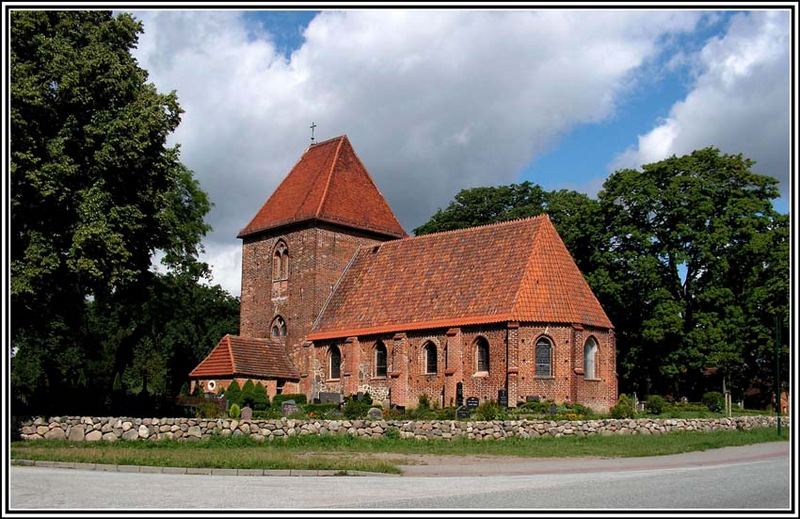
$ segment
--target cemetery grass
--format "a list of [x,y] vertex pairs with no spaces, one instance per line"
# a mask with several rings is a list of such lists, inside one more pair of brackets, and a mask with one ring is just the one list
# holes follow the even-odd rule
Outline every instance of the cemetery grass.
[[418,463],[419,459],[404,458],[404,455],[553,457],[629,457],[663,455],[758,443],[789,440],[788,428],[784,428],[780,437],[773,427],[747,430],[705,432],[693,431],[668,433],[659,435],[625,435],[523,439],[511,438],[500,441],[451,440],[371,439],[332,435],[322,436],[304,436],[258,442],[247,437],[216,437],[195,441],[161,440],[157,441],[77,442],[50,440],[12,442],[11,459],[22,459],[128,465],[217,468],[266,469],[306,469],[400,473],[398,465]]

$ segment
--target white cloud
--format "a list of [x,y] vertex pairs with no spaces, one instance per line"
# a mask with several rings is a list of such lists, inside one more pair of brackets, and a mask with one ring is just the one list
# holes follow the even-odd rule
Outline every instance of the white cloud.
[[618,98],[635,84],[634,71],[658,55],[662,38],[694,28],[701,14],[697,12],[643,11],[355,11],[324,11],[308,25],[303,46],[286,58],[274,47],[269,35],[235,12],[136,12],[146,28],[135,54],[161,91],[176,90],[186,113],[174,139],[181,144],[183,161],[194,170],[215,205],[208,219],[215,229],[206,242],[207,258],[215,258],[214,276],[229,292],[240,293],[236,234],[258,210],[308,144],[310,121],[316,121],[319,140],[346,133],[407,230],[412,230],[463,187],[513,182],[521,169],[576,125],[604,120],[613,115]]
[[692,88],[685,98],[673,105],[667,118],[659,122],[653,130],[638,137],[638,143],[616,157],[611,166],[611,170],[654,162],[672,155],[682,155],[702,147],[715,146],[727,153],[741,153],[756,161],[753,171],[777,177],[786,191],[789,171],[789,17],[787,12],[758,11],[734,16],[725,36],[710,39],[700,52],[692,58],[696,76]]

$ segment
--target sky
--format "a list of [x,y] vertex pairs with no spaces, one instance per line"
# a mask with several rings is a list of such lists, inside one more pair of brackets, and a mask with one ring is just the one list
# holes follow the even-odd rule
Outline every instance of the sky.
[[241,243],[235,235],[249,222],[310,143],[310,123],[315,122],[318,141],[346,134],[407,232],[420,225],[463,188],[531,181],[549,189],[573,189],[595,197],[609,173],[712,146],[756,160],[754,171],[780,179],[782,196],[775,208],[788,213],[790,24],[789,11],[573,10],[378,10],[310,11],[134,11],[145,27],[134,55],[160,91],[176,90],[185,113],[169,144],[180,144],[182,162],[192,169],[214,204],[206,219],[214,229],[206,237],[202,259],[211,265],[213,282],[239,296],[241,276]]

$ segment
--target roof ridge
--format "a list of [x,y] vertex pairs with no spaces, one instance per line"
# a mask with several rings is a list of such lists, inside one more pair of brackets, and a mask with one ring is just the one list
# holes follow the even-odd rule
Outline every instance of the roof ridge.
[[320,311],[312,324],[311,330],[312,332],[319,323],[321,318],[345,276],[348,272],[362,248],[360,245],[353,254],[349,261],[342,272],[339,276],[335,284],[331,289]]
[[545,217],[549,220],[549,216],[546,212],[541,214],[529,217],[519,218],[467,227],[425,234],[417,236],[411,236],[397,240],[394,240],[382,243],[381,245],[393,243],[404,242],[411,240],[419,240],[427,238],[449,234],[463,233],[479,229],[491,227],[498,227],[503,226],[541,219]]
[[349,140],[346,134],[341,134],[341,135],[327,139],[325,140],[310,144],[306,149],[306,151],[314,147],[320,146],[321,145],[330,143],[330,142],[342,139],[347,139]]
[[385,202],[385,204],[395,221],[407,237],[407,234],[400,223],[391,206],[386,200],[384,195],[377,185],[369,172],[369,171],[361,160],[358,154],[355,149],[349,141],[345,135],[345,138],[350,145],[352,153],[358,163],[361,167],[365,173],[368,180],[378,193]]
[[232,370],[234,373],[238,372],[234,356],[232,351],[231,336],[230,334],[226,334],[223,340],[226,340],[229,355],[231,362]]
[[537,248],[537,244],[541,239],[541,231],[538,225],[531,243],[527,261],[524,269],[519,279],[519,283],[511,305],[510,312],[511,316],[515,318],[517,317],[517,307],[519,299],[525,285],[525,282],[534,261],[535,256],[534,252]]
[[321,196],[319,204],[314,214],[315,218],[319,218],[327,197],[328,192],[336,165],[339,158],[340,152],[345,139],[344,137],[339,137],[339,142],[332,160],[325,186],[325,187]]
[[219,344],[225,337],[222,338],[215,346],[211,348],[207,355],[203,358],[203,360],[198,363],[197,366],[194,367],[190,373],[190,375],[200,366],[207,360],[208,360],[219,345]]

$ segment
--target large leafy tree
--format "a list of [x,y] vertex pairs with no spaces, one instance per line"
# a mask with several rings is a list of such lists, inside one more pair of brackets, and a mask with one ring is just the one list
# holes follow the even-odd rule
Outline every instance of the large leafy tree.
[[788,217],[773,210],[772,200],[778,196],[777,180],[751,172],[753,162],[739,155],[724,155],[712,147],[681,157],[674,157],[634,170],[618,170],[607,179],[597,201],[568,190],[548,192],[528,182],[506,186],[485,187],[462,190],[447,208],[438,210],[430,220],[415,230],[416,235],[549,213],[565,243],[615,325],[621,390],[698,397],[703,390],[720,390],[722,379],[740,395],[752,383],[769,390],[773,375],[774,316],[788,314]]
[[129,15],[98,11],[16,11],[11,13],[10,53],[11,91],[11,283],[13,344],[17,352],[14,361],[14,381],[20,394],[63,394],[92,385],[91,364],[104,356],[87,341],[87,302],[107,306],[143,295],[153,276],[149,269],[154,252],[161,251],[172,271],[200,276],[205,268],[195,260],[208,226],[202,220],[211,205],[190,171],[179,162],[178,147],[167,147],[166,138],[179,124],[181,111],[175,93],[159,94],[131,54],[143,26]]
[[[764,346],[769,345],[774,315],[788,312],[788,218],[774,211],[772,200],[778,196],[777,180],[752,172],[753,162],[740,155],[726,155],[714,148],[706,148],[681,157],[672,157],[636,170],[626,169],[611,174],[599,196],[606,229],[604,263],[594,277],[608,281],[598,289],[611,308],[618,326],[621,373],[626,382],[644,393],[663,392],[696,395],[711,384],[721,384],[720,377],[741,394],[757,372],[765,380],[769,363]],[[708,373],[716,373],[716,378],[708,378]]]

